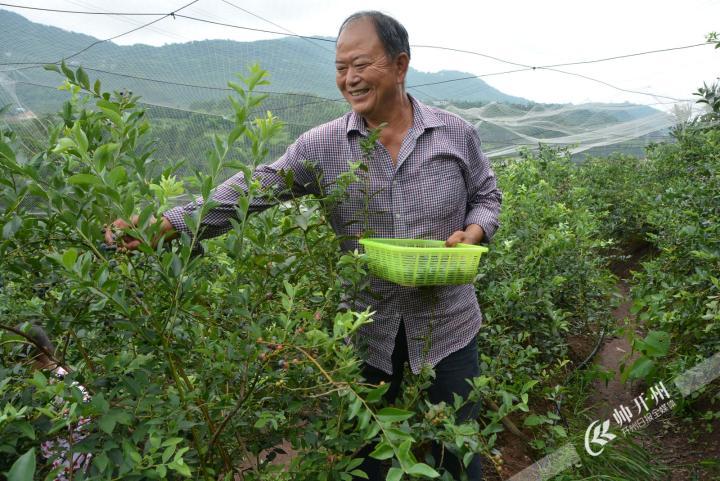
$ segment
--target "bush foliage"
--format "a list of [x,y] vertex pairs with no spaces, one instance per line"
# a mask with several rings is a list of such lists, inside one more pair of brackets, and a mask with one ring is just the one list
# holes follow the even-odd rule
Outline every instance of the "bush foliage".
[[[361,462],[352,455],[370,441],[379,443],[372,456],[389,461],[388,479],[450,479],[423,447],[435,439],[467,461],[478,451],[491,457],[503,419],[514,412],[534,434],[533,446],[541,451],[565,442],[568,434],[555,413],[538,408],[564,391],[558,383],[570,369],[566,340],[568,333],[591,335],[609,320],[615,280],[607,266],[614,245],[635,235],[655,244],[660,253],[637,278],[635,309],[649,327],[668,333],[673,361],[661,367],[649,353],[650,366],[633,367],[636,378],[677,370],[720,348],[718,294],[718,130],[686,130],[675,145],[656,146],[644,160],[626,158],[594,159],[583,165],[571,163],[568,153],[544,148],[494,166],[504,194],[501,227],[475,281],[486,323],[479,336],[482,376],[473,380],[473,398],[484,401],[481,418],[462,424],[454,423],[456,406],[430,405],[422,391],[433,376],[431,368],[407,381],[402,398],[393,406],[382,405],[385,386],[367,386],[360,377],[361,360],[347,341],[365,322],[372,322],[372,313],[337,310],[342,294],[362,287],[366,273],[363,253],[340,253],[338,240],[325,222],[325,208],[343,189],[326,198],[293,199],[256,216],[248,216],[249,198],[264,194],[256,182],[238,203],[238,217],[228,235],[204,243],[206,255],[198,256],[198,240],[190,236],[152,248],[149,242],[158,233],[152,219],[189,189],[207,198],[229,171],[243,171],[249,181],[254,167],[264,161],[283,124],[270,114],[256,119],[249,115],[264,99],[253,90],[266,82],[264,71],[254,67],[233,86],[234,129],[212,139],[206,165],[191,178],[177,179],[177,166],[155,164],[151,128],[133,95],[105,92],[82,71],[61,67],[69,97],[43,149],[30,159],[16,155],[13,132],[3,132],[0,141],[0,276],[0,379],[0,465],[41,479],[55,476],[50,461],[40,456],[40,443],[65,435],[84,418],[92,419],[73,451],[94,453],[88,471],[74,473],[74,479],[230,479],[241,470],[247,479],[349,480]],[[56,343],[55,360],[73,369],[62,381],[33,365],[27,353],[32,325],[42,325]],[[103,246],[103,225],[139,213],[140,221],[132,235],[149,241],[136,253],[122,254]],[[297,453],[285,469],[270,462],[285,439]],[[190,225],[194,234],[213,203],[207,202]],[[343,185],[359,180],[351,163]],[[79,384],[91,395],[86,401]]]

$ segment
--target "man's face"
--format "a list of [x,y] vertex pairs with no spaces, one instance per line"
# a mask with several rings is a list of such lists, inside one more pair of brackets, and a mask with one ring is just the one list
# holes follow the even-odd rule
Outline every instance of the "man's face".
[[407,54],[400,54],[395,61],[388,58],[378,37],[371,19],[359,19],[346,27],[338,37],[336,51],[336,82],[339,89],[354,111],[371,121],[376,122],[387,120],[387,115],[397,104],[398,100],[402,98],[402,87],[407,67]]

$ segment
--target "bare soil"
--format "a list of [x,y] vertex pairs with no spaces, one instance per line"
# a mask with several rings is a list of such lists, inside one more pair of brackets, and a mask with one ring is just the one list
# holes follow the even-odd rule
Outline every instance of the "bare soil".
[[[695,418],[685,420],[672,413],[655,420],[646,427],[643,434],[638,440],[652,454],[653,458],[668,466],[670,470],[668,481],[703,481],[720,480],[720,468],[707,465],[707,461],[714,461],[720,464],[720,419],[710,423],[702,423]],[[631,346],[626,337],[614,337],[607,340],[597,355],[595,363],[615,375],[607,384],[596,380],[589,401],[594,408],[599,419],[611,418],[613,409],[623,404],[634,410],[634,398],[643,393],[647,386],[637,383],[623,383],[620,379],[620,367],[622,363],[630,364],[638,355],[628,355],[631,351]],[[623,300],[613,313],[617,325],[634,331],[639,335],[643,335],[645,330],[637,321],[630,311],[632,304],[629,286],[633,271],[641,270],[641,261],[654,253],[649,247],[640,245],[630,252],[630,258],[611,267],[619,279],[617,286]],[[696,411],[703,412],[702,407],[695,407]]]
[[[720,466],[720,420],[702,422],[697,420],[697,414],[686,420],[671,413],[650,423],[638,439],[653,457],[670,468],[668,481],[720,481],[720,467],[710,466],[714,462]],[[623,383],[621,379],[621,364],[631,364],[636,357],[626,336],[608,334],[594,358],[594,364],[608,373],[609,380],[595,380],[587,404],[598,419],[612,419],[613,410],[623,404],[631,409],[635,408],[634,398],[642,394],[647,387],[640,383]],[[617,291],[621,299],[619,305],[612,313],[616,327],[624,328],[625,332],[634,331],[636,335],[643,336],[646,330],[631,313],[630,283],[634,272],[642,268],[641,262],[655,254],[651,245],[642,243],[625,246],[626,257],[611,264],[611,270],[618,276]],[[485,460],[485,481],[500,481],[508,479],[536,461],[538,457],[528,445],[510,433],[504,432],[499,437],[497,445],[501,455],[500,476],[490,460]],[[597,339],[591,335],[574,335],[567,338],[570,358],[576,365],[586,359],[594,349]],[[719,406],[695,406],[695,412],[717,411]]]

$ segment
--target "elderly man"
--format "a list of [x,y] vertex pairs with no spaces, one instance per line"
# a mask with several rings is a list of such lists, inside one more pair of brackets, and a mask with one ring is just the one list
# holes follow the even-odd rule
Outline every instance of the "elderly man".
[[[305,133],[274,163],[258,167],[253,176],[282,199],[291,186],[294,195],[322,192],[318,177],[330,184],[349,168],[348,162],[364,158],[360,141],[369,135],[369,130],[385,124],[366,167],[371,192],[367,226],[358,221],[368,200],[360,187],[351,185],[347,196],[332,212],[330,221],[335,231],[344,238],[342,249],[358,248],[357,237],[367,228],[380,237],[446,239],[446,244],[489,242],[498,225],[501,195],[475,129],[456,115],[425,105],[405,92],[405,79],[409,68],[410,54],[407,31],[398,21],[377,11],[355,13],[341,25],[336,46],[336,84],[353,111]],[[373,323],[363,326],[359,337],[364,343],[360,350],[365,361],[364,375],[370,383],[389,382],[386,400],[391,403],[398,395],[406,361],[415,375],[427,363],[435,368],[436,378],[428,393],[431,402],[452,402],[454,393],[466,398],[470,389],[467,379],[479,375],[476,337],[482,318],[473,285],[409,288],[371,277],[370,291],[353,300],[351,308],[362,310],[369,306],[376,312]],[[203,220],[203,238],[228,232],[240,190],[246,190],[243,173],[235,175],[216,189],[212,199],[219,204]],[[162,219],[164,233],[190,232],[183,218],[195,211],[202,200],[166,211]],[[469,480],[481,480],[480,459],[476,457],[465,470],[455,455],[444,453],[444,466],[458,479],[465,474]],[[362,466],[371,480],[382,480],[379,462],[368,457],[370,446],[360,454],[366,459]],[[258,212],[273,205],[267,198],[254,198],[249,211]],[[293,171],[295,185],[285,186],[280,171]],[[466,405],[460,413],[461,420],[476,414],[476,406]],[[136,247],[138,241],[126,239],[128,248]],[[434,447],[436,461],[441,459],[439,446]],[[115,221],[118,227],[127,227],[123,221]]]

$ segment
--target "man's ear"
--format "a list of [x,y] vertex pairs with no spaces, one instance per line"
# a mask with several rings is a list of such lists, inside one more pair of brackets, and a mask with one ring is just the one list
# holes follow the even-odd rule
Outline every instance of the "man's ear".
[[398,83],[403,84],[405,80],[409,67],[409,63],[410,59],[407,53],[402,52],[396,56],[394,63],[398,73],[398,77],[397,79]]

